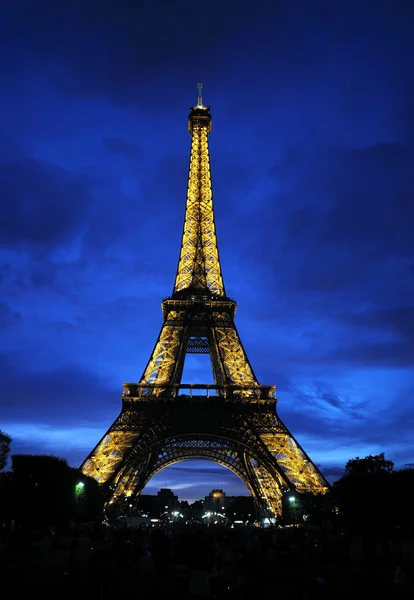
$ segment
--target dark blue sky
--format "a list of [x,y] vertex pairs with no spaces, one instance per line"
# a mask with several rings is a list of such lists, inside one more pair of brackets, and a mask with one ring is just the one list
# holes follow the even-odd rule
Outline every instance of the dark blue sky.
[[[196,82],[204,81],[204,101],[212,107],[213,123],[210,144],[218,242],[227,293],[238,301],[237,326],[260,383],[277,385],[280,417],[331,481],[338,477],[348,459],[382,451],[398,466],[414,462],[414,207],[414,4],[408,0],[211,2],[52,0],[5,0],[0,25],[1,112],[0,147],[1,248],[0,253],[0,426],[13,436],[12,452],[53,453],[78,466],[119,413],[122,382],[139,380],[161,326],[160,300],[172,292],[183,222],[190,139],[187,129],[188,108],[196,101]],[[173,487],[181,497],[196,498],[219,486],[234,494],[246,489],[232,474],[210,463],[186,462],[162,471],[147,488]],[[185,380],[212,381],[205,357],[188,356]]]

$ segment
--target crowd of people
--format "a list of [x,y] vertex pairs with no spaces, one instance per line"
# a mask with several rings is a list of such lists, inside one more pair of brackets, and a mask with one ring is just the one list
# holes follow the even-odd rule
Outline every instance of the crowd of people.
[[267,528],[194,525],[144,528],[117,528],[100,525],[85,525],[65,533],[49,530],[41,535],[20,534],[2,545],[3,582],[12,585],[12,589],[44,599],[72,597],[105,600],[114,600],[126,595],[131,598],[190,598],[243,599],[258,595],[261,599],[276,598],[288,594],[292,599],[372,597],[380,598],[414,598],[414,542],[410,532],[398,532],[389,539],[372,535],[367,537],[300,528]]

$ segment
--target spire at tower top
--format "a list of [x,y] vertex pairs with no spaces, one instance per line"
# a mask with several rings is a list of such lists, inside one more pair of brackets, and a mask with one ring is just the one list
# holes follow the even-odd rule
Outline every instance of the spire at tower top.
[[198,98],[197,107],[199,108],[203,107],[202,94],[203,83],[197,83],[198,93]]

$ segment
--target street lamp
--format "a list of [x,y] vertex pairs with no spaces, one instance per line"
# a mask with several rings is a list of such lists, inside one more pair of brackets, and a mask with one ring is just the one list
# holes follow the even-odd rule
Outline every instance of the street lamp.
[[82,495],[83,494],[85,485],[84,482],[80,481],[75,486],[75,495],[78,497]]

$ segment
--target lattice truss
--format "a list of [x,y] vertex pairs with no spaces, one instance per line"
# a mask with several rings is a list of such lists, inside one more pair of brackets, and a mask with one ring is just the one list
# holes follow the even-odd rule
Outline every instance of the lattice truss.
[[[258,385],[258,383],[238,334],[233,318],[225,313],[202,314],[194,315],[191,320],[185,313],[171,311],[166,318],[150,359],[139,383],[178,383],[182,370],[188,342],[194,335],[194,330],[199,333],[200,321],[204,323],[204,329],[208,331],[207,335],[215,380],[217,382],[240,385]],[[207,328],[205,325],[206,321],[210,324]]]
[[260,497],[262,500],[262,504],[271,512],[273,516],[279,515],[282,511],[282,490],[287,488],[281,487],[278,483],[273,474],[270,473],[263,465],[259,464],[254,460],[251,460],[252,471],[250,476],[256,479]]
[[287,432],[283,434],[262,434],[261,438],[264,442],[269,450],[283,470],[289,480],[299,492],[326,493],[328,489],[327,483],[324,478],[303,450],[292,436]]
[[120,465],[135,444],[141,432],[139,428],[135,428],[132,430],[124,430],[124,426],[129,422],[129,417],[125,412],[121,414],[82,465],[82,472],[86,475],[92,477],[100,483],[106,483],[118,470]]
[[192,127],[192,136],[189,174],[184,229],[174,292],[191,287],[201,289],[207,289],[214,294],[225,295],[218,253],[214,219],[208,140],[209,127],[208,122],[195,122]]
[[218,350],[218,354],[221,358],[226,375],[229,383],[244,385],[245,384],[258,384],[238,334],[236,327],[232,318],[228,315],[223,315],[221,319],[216,315],[217,320],[224,321],[226,326],[218,326],[214,328],[214,338],[216,342]]
[[325,493],[328,491],[328,483],[311,460],[276,414],[266,412],[259,415],[254,415],[252,419],[251,426],[260,438],[270,453],[282,470],[288,481],[300,492]]
[[182,317],[176,311],[171,311],[167,316],[162,327],[161,331],[150,359],[140,381],[142,383],[169,383],[174,381],[173,374],[176,367],[179,351],[183,341],[184,330]]

